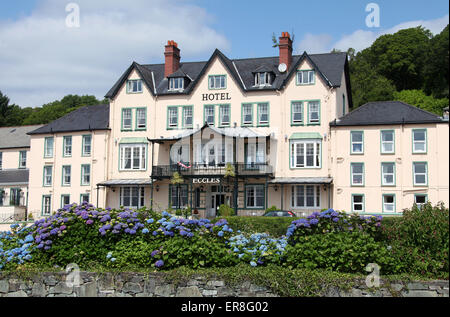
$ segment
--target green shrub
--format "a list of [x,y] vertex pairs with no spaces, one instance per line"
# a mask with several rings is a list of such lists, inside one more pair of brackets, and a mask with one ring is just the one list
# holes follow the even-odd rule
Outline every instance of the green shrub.
[[[231,227],[235,232],[239,231],[244,232],[249,234],[256,233],[267,233],[273,237],[280,237],[286,234],[286,229],[290,224],[294,218],[290,217],[269,217],[253,216],[255,217],[247,216],[235,216],[231,217],[224,217],[228,222],[229,227]],[[213,222],[218,220],[216,218]]]
[[409,272],[420,274],[445,274],[448,278],[449,270],[449,209],[445,207],[442,203],[433,207],[430,202],[420,208],[415,205],[410,209],[405,209],[402,217],[383,226],[383,238],[390,243],[396,251],[400,261],[408,264],[409,268]]
[[[118,242],[114,247],[106,256],[104,260],[105,266],[116,268],[127,268],[132,267],[145,268],[152,267],[154,261],[151,256],[152,252],[159,247],[160,242],[154,241],[151,243],[147,242],[135,237],[132,239],[123,239]],[[111,261],[112,258],[115,261]]]
[[281,210],[274,205],[270,207],[271,208],[266,209],[266,213],[272,211],[276,211]]
[[366,266],[370,263],[375,263],[379,265],[383,274],[395,273],[398,269],[395,266],[395,260],[392,254],[384,243],[375,241],[373,237],[366,233],[356,231],[352,232],[329,233],[298,237],[296,245],[287,245],[285,255],[285,266],[292,268],[323,269],[348,273],[364,273]]
[[230,205],[223,204],[219,206],[218,215],[220,217],[229,217],[234,215],[235,214],[234,209],[229,206]]

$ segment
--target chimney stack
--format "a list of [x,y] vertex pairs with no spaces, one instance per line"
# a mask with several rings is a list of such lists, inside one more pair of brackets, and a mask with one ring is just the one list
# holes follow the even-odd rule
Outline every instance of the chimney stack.
[[180,49],[178,48],[178,44],[172,40],[167,42],[169,43],[165,46],[165,77],[167,77],[175,72],[179,69],[180,65]]
[[290,67],[292,62],[292,41],[288,32],[282,32],[282,36],[280,37],[279,38],[279,64],[286,64],[287,68],[288,71]]

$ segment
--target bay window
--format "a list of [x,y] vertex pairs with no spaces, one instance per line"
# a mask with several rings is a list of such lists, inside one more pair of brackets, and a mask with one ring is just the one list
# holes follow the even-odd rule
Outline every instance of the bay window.
[[147,149],[147,145],[143,144],[121,144],[120,147],[120,171],[133,170],[146,170]]
[[320,208],[320,186],[312,185],[299,185],[295,186],[292,186],[291,197],[291,208]]
[[301,140],[303,141],[291,141],[291,168],[321,168],[321,140],[311,140],[307,141]]
[[139,209],[145,205],[144,202],[145,195],[144,188],[132,187],[121,187],[120,190],[120,205],[127,208]]

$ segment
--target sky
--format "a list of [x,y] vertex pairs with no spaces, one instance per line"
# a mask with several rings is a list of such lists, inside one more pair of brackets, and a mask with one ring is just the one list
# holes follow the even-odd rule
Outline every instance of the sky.
[[[400,29],[422,25],[436,35],[449,23],[449,2],[442,0],[394,0],[324,0],[318,1],[290,0],[267,1],[263,0],[127,0],[21,0],[17,1],[0,1],[0,91],[21,107],[35,107],[60,99],[68,94],[89,94],[101,99],[133,61],[143,64],[164,63],[164,46],[168,40],[175,40],[180,45],[182,62],[208,60],[216,47],[230,58],[241,58],[278,56],[278,49],[272,47],[272,33],[278,37],[284,30],[294,35],[294,54],[311,53],[328,53],[334,48],[346,51],[350,46],[358,51],[370,46],[377,37],[383,34],[394,33]],[[371,25],[366,24],[367,16],[377,13],[365,7],[374,2],[379,10],[379,24]],[[79,26],[72,6],[66,10],[67,4],[75,4],[79,10]]]

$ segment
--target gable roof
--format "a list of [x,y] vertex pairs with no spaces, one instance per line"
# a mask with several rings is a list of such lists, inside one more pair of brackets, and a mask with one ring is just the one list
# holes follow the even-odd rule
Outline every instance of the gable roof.
[[44,134],[50,134],[60,132],[73,132],[82,131],[105,130],[109,129],[109,104],[102,104],[100,105],[96,105],[83,107],[71,112],[68,114],[38,129],[36,129],[28,133],[29,135]]
[[43,126],[44,125],[29,125],[31,126],[8,127],[4,127],[0,128],[0,149],[19,148],[26,148],[30,147],[30,137],[27,133]]
[[400,101],[380,101],[378,102],[370,102],[363,105],[354,110],[343,117],[337,120],[330,122],[330,126],[349,126],[372,125],[408,124],[433,123],[449,123],[437,115]]
[[[189,95],[196,86],[216,57],[219,59],[236,82],[242,91],[277,90],[283,89],[298,67],[305,59],[316,69],[320,77],[331,87],[340,87],[343,72],[348,78],[347,53],[341,53],[314,54],[310,55],[305,52],[301,55],[294,55],[291,67],[287,72],[281,74],[278,70],[279,56],[270,57],[239,59],[228,59],[220,50],[216,49],[208,61],[180,63],[179,74],[184,74],[193,81],[187,84],[183,91],[169,91],[168,86],[168,80],[164,74],[164,64],[159,64],[141,65],[135,62],[126,71],[104,97],[113,99],[127,79],[132,70],[136,69],[147,87],[153,96],[160,95]],[[271,86],[261,87],[254,87],[254,72],[259,69],[267,69],[272,71],[276,76]],[[349,89],[349,83],[346,88]]]

